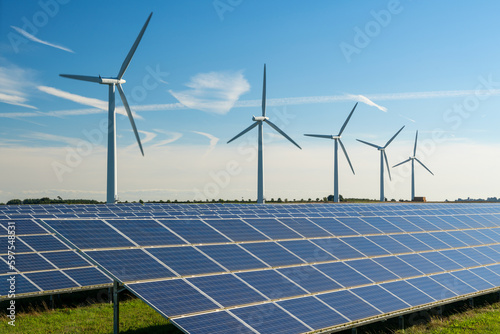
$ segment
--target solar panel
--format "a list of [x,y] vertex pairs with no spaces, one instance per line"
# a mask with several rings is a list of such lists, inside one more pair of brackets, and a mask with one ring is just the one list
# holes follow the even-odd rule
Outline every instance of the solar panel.
[[[40,218],[71,247],[76,246],[101,268],[187,333],[281,332],[308,332],[325,329],[334,330],[354,326],[356,321],[382,318],[396,312],[405,312],[498,289],[500,284],[500,204],[466,204],[450,205],[437,204],[355,204],[339,205],[317,204],[283,205],[221,204],[183,205],[179,204],[52,207],[40,210],[34,206],[29,208],[8,208],[9,215],[74,215],[79,219]],[[30,256],[36,254],[43,260],[35,266],[51,266],[39,278],[33,270],[23,276],[22,284],[29,290],[46,291],[35,280],[48,289],[57,286],[68,288],[92,282],[94,266],[75,268],[79,263],[70,250],[48,250],[59,246],[36,242],[37,238],[28,238],[38,250],[26,243]],[[60,269],[66,263],[74,267]],[[54,276],[51,284],[46,276]]]

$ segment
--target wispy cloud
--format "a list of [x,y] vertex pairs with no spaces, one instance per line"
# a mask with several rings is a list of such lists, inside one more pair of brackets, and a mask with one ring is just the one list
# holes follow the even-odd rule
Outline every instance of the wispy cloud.
[[39,132],[32,132],[22,135],[22,137],[29,139],[40,140],[45,141],[56,142],[60,144],[64,143],[70,146],[77,147],[82,141],[82,139],[62,136],[45,133]]
[[250,85],[244,77],[241,71],[237,72],[218,72],[200,73],[191,78],[190,82],[185,85],[191,89],[177,92],[170,90],[169,91],[181,104],[189,108],[219,114],[226,114],[230,109],[234,107],[240,96],[250,89]]
[[37,109],[35,106],[28,104],[27,92],[32,84],[34,75],[33,71],[28,69],[24,69],[14,65],[8,64],[6,60],[0,58],[0,59],[5,65],[0,67],[0,102],[32,109]]
[[216,137],[211,134],[202,132],[194,131],[191,132],[207,137],[209,140],[209,147],[203,157],[205,157],[209,155],[215,148],[215,147],[219,141],[219,138]]
[[65,51],[69,52],[74,53],[74,51],[66,47],[51,43],[40,39],[20,28],[15,26],[11,26],[11,28],[12,28],[20,34],[30,40],[34,42],[42,44],[59,49]]
[[[351,101],[360,101],[360,96],[367,99],[360,102],[367,103],[367,105],[369,100],[373,105],[381,110],[385,108],[372,101],[411,100],[426,99],[451,98],[473,96],[479,95],[484,96],[496,96],[500,95],[500,89],[492,89],[490,90],[466,90],[444,91],[415,92],[401,93],[376,94],[372,95],[355,95],[351,94],[324,96],[296,97],[288,98],[275,98],[267,100],[267,106],[302,105],[324,103],[331,103]],[[95,108],[65,110],[41,112],[30,112],[0,113],[0,117],[28,117],[51,116],[56,117],[93,114],[102,112],[102,110],[107,110],[107,101],[96,100],[106,104],[106,108],[93,109]],[[144,111],[170,111],[191,109],[193,107],[179,103],[172,103],[170,104],[164,104],[142,105],[131,106],[132,110],[143,112]],[[261,107],[261,100],[244,100],[234,102],[233,108]],[[118,107],[117,112],[125,115],[125,111],[122,107]],[[0,88],[2,77],[0,72]],[[134,113],[134,117],[140,117]]]
[[158,129],[154,129],[155,132],[163,134],[168,136],[170,138],[162,140],[158,142],[151,146],[156,147],[163,146],[174,142],[181,138],[183,135],[180,133],[176,132],[172,132]]
[[[64,91],[57,88],[45,86],[37,86],[38,89],[43,92],[57,97],[65,99],[84,105],[90,106],[98,109],[108,111],[108,103],[109,102],[93,98],[90,98],[75,94]],[[97,111],[90,109],[85,109],[83,110],[79,110],[75,113],[78,115],[87,114],[93,114]],[[51,113],[43,113],[49,116],[66,116],[72,113],[56,112]],[[123,115],[127,115],[125,109],[122,107],[116,107],[116,112]],[[139,119],[143,118],[132,111],[134,118]],[[75,111],[72,111],[74,115]]]
[[375,103],[365,96],[361,95],[352,95],[348,94],[347,96],[351,98],[352,100],[364,103],[370,106],[371,106],[375,107],[384,112],[387,112],[387,108],[379,105]]

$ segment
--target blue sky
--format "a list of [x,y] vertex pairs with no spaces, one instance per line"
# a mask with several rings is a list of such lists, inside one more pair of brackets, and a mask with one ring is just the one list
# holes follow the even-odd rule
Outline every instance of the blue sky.
[[[267,198],[315,198],[333,193],[333,141],[303,137],[304,133],[336,134],[356,101],[361,101],[342,137],[357,175],[352,175],[343,155],[340,159],[340,193],[347,197],[379,198],[379,152],[354,140],[358,138],[382,145],[404,124],[405,128],[387,150],[391,167],[411,155],[416,130],[420,130],[417,156],[435,173],[434,177],[421,168],[416,169],[417,193],[431,200],[499,196],[500,138],[498,108],[500,104],[500,45],[496,40],[500,3],[491,0],[477,3],[402,1],[258,1],[238,0],[182,1],[85,1],[55,0],[19,2],[0,0],[0,201],[27,197],[105,198],[106,144],[103,129],[106,123],[107,86],[61,78],[60,73],[115,76],[149,13],[154,15],[124,77],[128,81],[123,85],[144,144],[145,158],[141,155],[121,103],[117,99],[118,189],[120,200],[256,198],[256,130],[227,145],[227,141],[252,123],[251,117],[260,113],[263,63],[267,64],[268,117],[303,147],[299,150],[268,127],[265,131],[265,193]],[[391,169],[393,180],[386,179],[387,198],[410,199],[410,171],[404,166]]]

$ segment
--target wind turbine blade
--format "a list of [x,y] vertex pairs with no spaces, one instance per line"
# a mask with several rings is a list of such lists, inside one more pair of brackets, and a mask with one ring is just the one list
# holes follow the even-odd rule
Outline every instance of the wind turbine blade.
[[417,156],[416,155],[417,142],[418,134],[418,129],[416,132],[415,142],[414,146],[413,157]]
[[434,175],[421,161],[416,158],[415,159],[416,161],[424,167],[427,171],[433,175]]
[[117,87],[117,88],[123,104],[125,108],[132,127],[137,141],[142,154],[144,157],[144,153],[143,149],[137,129],[129,106],[122,88],[120,84],[119,84],[115,86]]
[[358,141],[365,144],[376,148],[379,149],[380,147],[376,145],[362,140],[356,139]]
[[255,127],[259,124],[259,122],[255,122],[250,126],[248,127],[237,135],[227,142],[228,143],[229,143],[241,136]]
[[291,142],[300,149],[302,148],[285,133],[281,130],[274,124],[270,121],[269,120],[265,120],[266,123],[268,124],[275,130]]
[[349,115],[348,117],[341,128],[339,133],[338,136],[342,136],[341,135],[345,128],[353,113],[358,104],[359,103],[356,103]]
[[353,167],[349,158],[346,150],[341,140],[340,139],[338,140],[343,151],[345,155],[351,169],[354,175],[355,173]]
[[398,134],[402,131],[405,126],[403,126],[392,138],[388,141],[384,147],[385,148],[393,141]]
[[383,155],[385,160],[388,173],[390,180],[392,180],[390,170],[387,156],[385,150],[383,150]]
[[87,81],[92,82],[101,83],[101,78],[97,76],[98,77],[92,76],[75,75],[67,74],[60,74],[61,78],[62,77],[79,80],[83,81]]
[[130,63],[133,56],[140,42],[149,22],[153,13],[151,12],[139,34],[124,61],[122,65],[118,74],[117,79],[121,79]]
[[263,83],[262,103],[262,116],[265,117],[266,115],[266,64],[264,64],[264,68]]
[[332,136],[330,135],[326,135],[310,134],[304,134],[304,136],[314,137],[321,138],[332,139]]
[[407,162],[411,161],[411,159],[408,159],[404,161],[393,166],[393,168],[401,165]]

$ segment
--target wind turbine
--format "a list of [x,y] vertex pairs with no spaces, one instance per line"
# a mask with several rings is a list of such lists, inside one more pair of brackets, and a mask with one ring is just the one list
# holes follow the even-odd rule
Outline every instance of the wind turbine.
[[262,116],[253,116],[252,121],[253,119],[254,123],[227,142],[229,143],[256,127],[258,126],[258,168],[257,203],[264,203],[264,183],[263,160],[263,123],[266,123],[283,136],[300,149],[302,148],[286,134],[273,123],[269,119],[269,117],[266,117],[266,65],[264,64],[263,86],[262,101]]
[[128,116],[141,152],[144,157],[144,153],[138,132],[128,103],[121,85],[127,81],[122,78],[141,40],[153,13],[151,13],[147,19],[132,47],[126,57],[116,77],[86,76],[81,75],[59,74],[62,77],[108,85],[109,89],[108,114],[108,139],[107,162],[107,203],[110,204],[117,202],[117,165],[116,142],[116,125],[115,102],[115,86],[118,91]]
[[386,164],[389,177],[391,180],[391,176],[387,157],[385,150],[388,146],[403,129],[406,126],[403,126],[383,147],[364,141],[357,139],[358,141],[370,146],[377,148],[380,152],[380,200],[381,202],[385,201],[384,190],[384,159]]
[[416,157],[417,140],[418,136],[418,131],[417,129],[416,134],[414,148],[413,152],[413,156],[409,157],[410,158],[400,163],[393,166],[393,168],[397,166],[399,166],[407,162],[411,161],[411,197],[412,201],[414,200],[415,196],[415,177],[414,172],[415,166],[414,162],[416,161],[422,165],[427,171],[433,175],[435,175],[417,158]]
[[309,134],[305,134],[305,136],[330,139],[334,140],[334,202],[339,202],[339,195],[338,174],[338,145],[339,143],[344,153],[352,171],[354,175],[355,173],[351,163],[346,150],[340,138],[356,107],[358,103],[356,103],[337,135],[329,135]]

